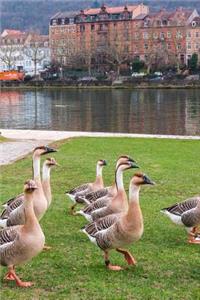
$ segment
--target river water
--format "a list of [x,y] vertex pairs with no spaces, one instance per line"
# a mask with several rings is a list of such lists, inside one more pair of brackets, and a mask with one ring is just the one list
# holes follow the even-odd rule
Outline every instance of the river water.
[[111,90],[75,89],[50,89],[46,90],[2,90],[0,93],[0,128],[9,129],[32,129],[76,131],[109,132],[134,133],[159,134],[190,135],[200,135],[200,89],[147,89],[131,90],[115,89]]

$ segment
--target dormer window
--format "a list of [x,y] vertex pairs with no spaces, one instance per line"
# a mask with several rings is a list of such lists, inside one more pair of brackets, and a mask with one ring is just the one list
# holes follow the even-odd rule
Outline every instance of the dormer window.
[[163,26],[167,26],[168,25],[168,21],[167,20],[163,20],[162,23]]
[[52,20],[52,25],[57,25],[57,20],[55,19]]
[[156,23],[157,26],[161,26],[161,21],[159,20],[157,20]]

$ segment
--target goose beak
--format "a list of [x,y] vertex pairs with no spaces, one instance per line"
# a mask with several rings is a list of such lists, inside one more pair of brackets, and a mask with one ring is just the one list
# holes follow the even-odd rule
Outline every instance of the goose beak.
[[155,181],[154,183],[148,176],[144,175],[143,177],[144,181],[144,185],[145,184],[155,185]]
[[130,158],[127,160],[134,163],[136,163],[136,161],[134,159]]
[[48,147],[47,145],[45,148],[45,153],[44,151],[43,155],[49,153],[53,152],[57,152],[57,150],[53,148]]
[[105,160],[103,160],[103,165],[106,166],[107,165],[107,161]]
[[134,162],[130,161],[130,168],[139,168],[139,166]]

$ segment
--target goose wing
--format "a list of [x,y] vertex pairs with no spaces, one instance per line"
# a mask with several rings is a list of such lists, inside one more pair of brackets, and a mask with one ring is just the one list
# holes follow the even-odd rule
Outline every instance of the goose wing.
[[103,197],[96,200],[96,201],[90,204],[83,209],[83,212],[89,214],[96,210],[101,208],[107,206],[108,203],[110,198],[106,197]]
[[192,197],[194,198],[190,198],[182,202],[177,203],[169,207],[162,209],[162,211],[167,211],[171,213],[172,214],[180,216],[184,213],[196,207],[199,201],[200,201],[200,197]]
[[24,199],[24,194],[20,194],[20,195],[14,198],[10,199],[7,203],[8,204],[4,204],[5,208],[2,213],[0,217],[1,219],[5,219],[9,217],[10,213],[16,209],[23,203]]
[[65,193],[73,195],[80,194],[87,191],[89,189],[90,185],[89,183],[85,184],[84,184],[74,188],[69,191],[68,191]]
[[95,192],[91,192],[85,195],[85,199],[89,202],[91,203],[96,201],[98,199],[104,197],[108,194],[108,188],[103,188],[101,189],[100,189]]
[[101,218],[96,221],[89,224],[84,227],[84,229],[87,233],[89,235],[93,237],[99,232],[103,230],[105,230],[112,226],[118,219],[120,214],[113,214],[105,217]]

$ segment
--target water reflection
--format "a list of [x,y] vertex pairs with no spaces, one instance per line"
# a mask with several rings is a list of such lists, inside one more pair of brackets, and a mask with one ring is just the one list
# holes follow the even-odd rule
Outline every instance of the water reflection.
[[193,135],[200,135],[200,90],[197,89],[189,90],[104,90],[66,90],[52,89],[54,90],[28,91],[1,91],[0,110],[0,128],[36,129],[80,131],[94,131],[117,132],[135,133],[168,134]]

